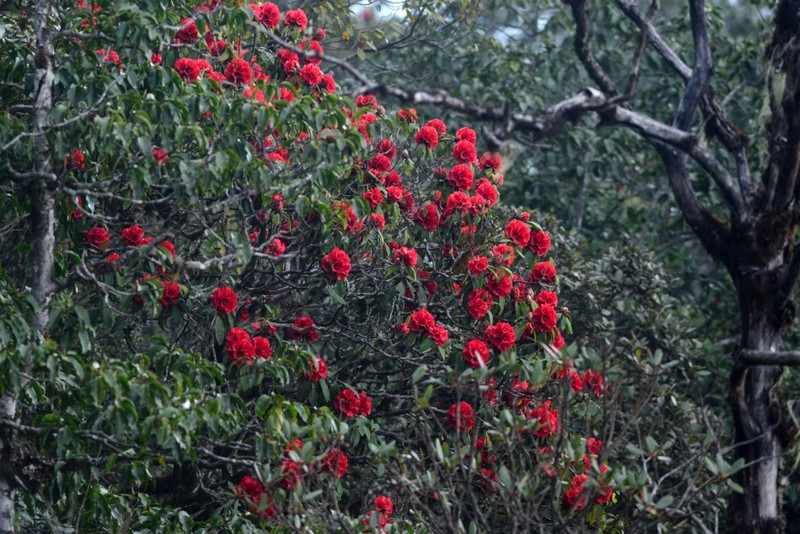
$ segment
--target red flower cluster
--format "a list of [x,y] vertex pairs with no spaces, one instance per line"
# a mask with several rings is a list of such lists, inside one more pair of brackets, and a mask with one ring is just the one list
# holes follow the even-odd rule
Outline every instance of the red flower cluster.
[[181,297],[181,292],[180,287],[176,282],[165,280],[161,282],[163,287],[159,302],[163,307],[169,307],[176,304]]
[[473,428],[475,421],[475,411],[471,405],[462,401],[462,402],[454,404],[450,407],[447,413],[447,423],[450,428],[457,432],[464,431],[468,431]]
[[601,396],[605,393],[606,387],[605,378],[599,373],[592,370],[588,370],[584,372],[583,379],[586,384],[592,388],[593,393],[597,396]]
[[509,221],[505,229],[505,235],[516,244],[520,248],[527,246],[530,241],[531,234],[530,229],[526,223],[517,219]]
[[317,356],[314,356],[314,360],[309,362],[309,366],[310,368],[306,375],[307,379],[312,382],[317,382],[326,378],[328,373],[328,368],[326,362],[322,359]]
[[253,10],[255,18],[257,20],[268,28],[273,29],[279,25],[280,21],[280,11],[277,5],[270,2],[263,4],[250,4],[250,8]]
[[540,257],[544,257],[549,250],[551,243],[549,232],[541,231],[536,231],[531,234],[528,248]]
[[75,150],[65,158],[65,166],[67,171],[74,169],[81,170],[85,170],[85,157],[80,150]]
[[308,23],[306,15],[302,9],[295,9],[287,12],[284,19],[284,24],[287,26],[295,26],[302,32],[306,28]]
[[199,38],[199,31],[193,19],[187,18],[180,23],[181,29],[176,33],[176,38],[180,43],[189,44],[196,42]]
[[440,346],[445,344],[449,338],[449,334],[447,330],[442,324],[438,324],[431,313],[425,309],[421,309],[411,314],[407,322],[407,326],[410,332],[427,334],[433,339],[436,346]]
[[250,476],[245,476],[234,489],[234,493],[246,504],[250,512],[263,517],[276,518],[277,513],[273,505],[272,499],[265,493],[264,488],[259,480]]
[[551,332],[557,323],[557,315],[555,309],[549,305],[540,305],[537,309],[532,312],[530,324],[535,331],[540,332]]
[[228,333],[226,337],[226,348],[229,360],[237,365],[251,362],[255,356],[255,347],[249,334],[244,330],[240,328],[232,328]]
[[430,126],[424,126],[415,134],[415,141],[417,145],[426,145],[424,146],[430,149],[436,148],[438,146],[439,138],[437,130]]
[[86,235],[86,241],[90,246],[92,248],[96,250],[104,250],[108,245],[110,240],[110,236],[107,230],[101,227],[94,227],[88,231]]
[[151,153],[156,164],[160,165],[164,165],[168,162],[169,157],[166,151],[161,150],[155,147],[151,148]]
[[240,58],[233,58],[227,65],[224,73],[225,79],[229,82],[237,85],[248,84],[252,81],[252,71],[248,62]]
[[334,249],[323,257],[321,263],[321,269],[326,275],[329,281],[340,281],[345,279],[349,276],[351,269],[350,257],[341,249],[334,247]]
[[136,225],[133,225],[122,230],[121,235],[123,245],[130,246],[140,247],[151,242],[153,238],[144,238],[144,230],[140,227]]
[[450,185],[457,189],[466,191],[472,188],[474,177],[472,169],[469,165],[463,164],[458,164],[451,169],[448,175],[448,181]]
[[233,289],[227,286],[223,286],[216,289],[211,296],[211,306],[216,309],[218,315],[223,316],[234,312],[238,304],[238,297]]
[[333,409],[346,418],[350,418],[358,415],[362,415],[366,416],[370,414],[372,409],[372,399],[366,393],[362,392],[358,394],[351,389],[343,389],[336,397],[333,402]]
[[479,339],[474,338],[467,341],[462,352],[463,359],[468,366],[472,368],[478,368],[489,363],[490,355],[489,348],[486,343]]
[[293,323],[294,328],[290,329],[288,333],[290,338],[296,340],[306,340],[312,342],[316,342],[319,338],[319,331],[315,328],[315,321],[309,316],[299,316]]
[[496,325],[488,325],[484,333],[484,337],[494,348],[500,352],[507,351],[514,347],[516,340],[516,334],[513,327],[509,324],[505,322],[498,322]]
[[335,448],[328,451],[322,459],[319,464],[320,471],[332,473],[336,478],[342,478],[346,472],[349,463],[346,455],[339,448]]
[[486,316],[493,304],[493,300],[490,293],[484,289],[475,289],[468,295],[467,310],[470,316],[475,320],[479,320]]
[[556,268],[549,262],[539,262],[534,267],[529,278],[530,282],[537,283],[554,284],[556,277]]
[[558,427],[558,410],[551,410],[551,401],[547,400],[535,408],[529,411],[527,415],[529,419],[538,422],[538,427],[532,434],[537,437],[546,437],[554,433]]
[[417,264],[418,260],[416,249],[403,246],[394,251],[394,263],[399,265],[403,265],[410,268],[414,268]]

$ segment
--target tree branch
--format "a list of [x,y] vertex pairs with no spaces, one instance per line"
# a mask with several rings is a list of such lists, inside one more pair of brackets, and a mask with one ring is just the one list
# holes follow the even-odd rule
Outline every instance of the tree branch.
[[585,0],[566,0],[572,11],[572,17],[576,25],[576,32],[574,44],[577,55],[587,71],[592,80],[599,85],[603,92],[608,95],[615,96],[619,94],[614,83],[599,64],[592,54],[591,47],[592,32],[589,17],[590,12]]
[[769,365],[792,366],[800,366],[800,351],[786,351],[766,352],[751,350],[743,350],[740,357],[742,362],[748,365]]

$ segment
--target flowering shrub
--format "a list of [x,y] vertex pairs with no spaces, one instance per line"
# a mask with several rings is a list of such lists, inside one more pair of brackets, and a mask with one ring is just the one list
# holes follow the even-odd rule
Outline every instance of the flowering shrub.
[[[92,406],[110,408],[93,412],[48,398],[48,417],[35,422],[55,428],[64,420],[92,420],[92,429],[65,435],[52,454],[65,459],[68,451],[113,456],[94,484],[110,485],[125,507],[142,492],[164,509],[196,506],[210,526],[253,523],[286,529],[443,529],[441,517],[458,517],[483,529],[497,529],[544,498],[564,505],[555,511],[567,521],[580,521],[579,509],[594,505],[593,522],[602,524],[605,503],[612,499],[611,472],[603,465],[589,425],[608,384],[597,370],[574,370],[560,330],[570,334],[570,318],[557,304],[558,274],[548,255],[551,238],[526,214],[497,210],[500,156],[488,153],[478,158],[478,137],[472,129],[434,119],[420,126],[416,110],[387,111],[373,95],[342,98],[319,56],[324,46],[302,9],[283,13],[272,3],[229,6],[210,1],[201,10],[176,15],[174,34],[145,55],[133,48],[120,53],[125,79],[97,64],[89,83],[132,84],[139,98],[129,111],[137,141],[105,149],[107,137],[118,132],[105,120],[75,121],[75,142],[86,145],[67,152],[63,173],[70,173],[72,205],[91,205],[83,218],[62,217],[82,254],[66,255],[64,270],[85,261],[85,274],[69,283],[94,279],[92,290],[77,293],[83,334],[62,336],[58,350],[84,369],[74,387],[92,391]],[[183,476],[185,468],[198,483],[186,486],[186,502],[149,488]],[[61,357],[41,362],[36,372],[58,374]],[[66,42],[76,56],[93,53],[88,43]],[[73,328],[54,315],[53,332]],[[99,342],[124,332],[124,343]],[[128,195],[132,209],[122,209],[118,198]],[[550,510],[536,520],[555,521]],[[49,380],[47,389],[70,383]],[[59,309],[71,310],[66,295]]]

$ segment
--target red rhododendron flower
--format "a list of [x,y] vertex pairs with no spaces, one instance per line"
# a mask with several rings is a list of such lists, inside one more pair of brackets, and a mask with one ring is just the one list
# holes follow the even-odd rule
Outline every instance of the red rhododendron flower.
[[477,156],[476,150],[474,144],[467,141],[457,141],[454,147],[452,153],[453,158],[460,162],[468,164],[468,163],[472,163],[476,160]]
[[472,368],[478,368],[489,363],[490,356],[489,347],[481,339],[471,339],[466,342],[462,353],[463,359],[468,366]]
[[446,134],[446,127],[443,121],[437,118],[429,120],[425,125],[434,128],[438,133],[442,135]]
[[363,198],[367,201],[372,208],[376,208],[385,198],[381,191],[378,187],[374,187],[374,188],[362,194]]
[[551,410],[551,401],[547,400],[532,410],[527,414],[529,419],[537,421],[538,427],[533,433],[534,436],[539,437],[546,437],[554,433],[558,426],[558,410]]
[[470,189],[473,185],[474,175],[472,169],[469,165],[461,164],[457,164],[448,172],[448,181],[453,188],[466,191]]
[[447,415],[447,422],[449,427],[457,432],[463,431],[468,431],[473,428],[475,421],[475,413],[473,407],[469,404],[463,401],[453,405],[449,409]]
[[383,139],[375,145],[375,152],[379,154],[383,155],[389,158],[394,158],[397,150],[395,144],[391,140],[387,139]]
[[556,268],[549,262],[539,262],[534,267],[529,278],[530,282],[535,283],[540,282],[548,284],[554,284],[556,277]]
[[234,493],[245,502],[249,511],[259,516],[273,518],[277,517],[277,513],[273,505],[272,498],[265,494],[263,486],[255,477],[245,476],[234,489]]
[[72,169],[85,170],[85,157],[80,150],[75,150],[65,158],[65,164],[67,171]]
[[114,252],[114,253],[109,254],[104,261],[108,263],[112,263],[117,261],[120,257],[119,253]]
[[264,359],[268,359],[271,357],[272,353],[271,345],[268,339],[260,336],[255,336],[252,341],[254,346],[255,352],[255,357]]
[[557,315],[555,309],[549,305],[540,305],[537,309],[532,312],[530,322],[536,332],[550,332],[557,325]]
[[291,25],[296,26],[301,32],[306,28],[308,23],[306,15],[302,9],[295,9],[287,12],[284,19],[284,24],[288,26]]
[[95,227],[86,232],[86,241],[90,246],[92,248],[96,250],[103,250],[108,246],[110,238],[108,231],[104,228],[100,227]]
[[485,152],[481,157],[479,161],[478,165],[481,170],[485,170],[490,168],[497,172],[501,168],[501,159],[498,153],[491,154],[493,153]]
[[211,306],[216,309],[218,315],[223,316],[232,313],[238,305],[238,297],[232,288],[225,286],[217,288],[212,294],[211,299]]
[[156,65],[160,65],[162,62],[162,57],[159,53],[153,52],[150,57],[151,64],[155,66]]
[[602,396],[606,389],[606,385],[604,377],[600,373],[590,370],[584,372],[583,378],[584,382],[592,388],[594,395],[598,396]]
[[563,494],[562,499],[563,505],[567,508],[574,508],[575,510],[579,510],[583,508],[587,501],[586,491],[585,491],[583,486],[590,478],[584,474],[577,474],[573,479],[568,490]]
[[251,83],[252,77],[252,71],[248,62],[240,58],[233,58],[227,65],[224,72],[225,78],[228,82],[239,85]]
[[449,334],[446,328],[440,324],[435,325],[430,334],[436,346],[442,346],[447,342],[449,338]]
[[493,299],[488,291],[484,289],[475,289],[468,296],[467,310],[470,316],[475,320],[479,320],[486,316],[486,315],[491,308],[493,303]]
[[548,305],[554,307],[558,304],[558,298],[555,292],[550,291],[546,290],[542,290],[535,298],[535,302],[540,306]]
[[556,329],[553,335],[552,346],[557,350],[561,349],[565,343],[565,341],[560,331]]
[[438,228],[440,220],[439,213],[435,205],[431,204],[425,204],[415,213],[414,220],[427,231],[432,232]]
[[430,149],[436,148],[438,146],[439,138],[437,131],[433,128],[429,126],[424,126],[415,134],[415,140],[416,144],[420,145],[424,145]]
[[144,230],[140,227],[136,225],[133,225],[122,230],[121,235],[122,241],[124,245],[129,246],[141,246],[146,243],[144,243]]
[[451,213],[460,211],[462,214],[466,212],[470,209],[471,205],[470,197],[461,191],[456,191],[448,196],[446,203],[446,207],[444,215],[448,215]]
[[455,135],[458,140],[470,143],[474,145],[477,141],[477,137],[476,132],[472,129],[467,127],[463,127],[456,131]]
[[369,216],[375,227],[379,232],[384,228],[385,224],[385,217],[381,214],[374,213]]
[[345,279],[349,276],[351,269],[350,257],[341,249],[334,247],[334,249],[323,257],[321,261],[321,270],[326,273],[329,280],[341,281]]
[[487,277],[486,282],[486,287],[493,296],[499,298],[505,298],[510,295],[512,287],[512,280],[510,276],[502,272],[490,272]]
[[494,206],[497,202],[499,197],[497,189],[494,185],[485,178],[481,178],[478,182],[474,193],[484,198],[489,206]]
[[315,321],[309,316],[305,315],[297,318],[293,323],[294,328],[290,329],[288,333],[291,339],[300,340],[307,340],[311,342],[316,342],[319,338],[319,331],[315,328]]
[[501,265],[507,267],[511,267],[515,258],[515,251],[513,247],[507,244],[499,244],[492,248],[492,253],[496,261]]
[[[415,123],[418,119],[417,113],[415,108],[410,108],[407,110],[402,110],[398,111],[398,117],[401,122]],[[437,137],[437,143],[438,141],[438,135]]]
[[511,387],[504,395],[504,400],[507,405],[518,411],[524,410],[532,401],[531,393],[535,391],[534,387],[530,385],[528,381],[521,381],[517,378],[515,378]]
[[404,246],[394,251],[394,263],[403,265],[407,267],[413,268],[417,265],[418,259],[417,253],[415,249]]
[[275,238],[265,251],[266,254],[276,257],[280,256],[284,253],[286,249],[286,245],[281,239]]
[[[306,50],[311,53],[322,55],[324,52],[322,45],[317,41],[310,39],[305,38],[300,41],[298,47],[301,49]],[[304,56],[302,60],[305,63],[310,63],[318,65],[322,63],[322,57],[312,57]]]
[[530,229],[527,224],[520,220],[514,219],[507,224],[505,230],[505,235],[519,247],[523,247],[527,246],[530,240]]
[[180,286],[175,282],[165,280],[161,282],[163,287],[159,302],[163,307],[169,307],[177,303],[181,296]]
[[300,463],[290,460],[284,460],[281,466],[282,470],[281,478],[278,483],[278,486],[286,490],[290,490],[296,487],[302,481],[302,468]]
[[177,32],[176,37],[179,42],[188,44],[196,42],[199,38],[199,32],[195,22],[191,18],[187,18],[180,23],[181,29]]
[[169,158],[167,152],[159,149],[155,147],[150,150],[153,157],[157,165],[165,165]]
[[509,324],[505,322],[498,322],[497,324],[488,326],[484,333],[484,339],[497,350],[501,352],[509,350],[514,347],[516,340],[516,334],[513,327]]
[[481,256],[474,256],[468,261],[467,266],[469,272],[474,275],[478,275],[484,272],[488,268],[489,262],[487,257]]
[[328,368],[326,362],[317,356],[314,356],[314,360],[309,362],[310,368],[306,375],[307,379],[313,382],[317,382],[321,380],[326,378],[328,373]]
[[269,2],[264,4],[250,4],[251,9],[254,11],[254,17],[268,28],[273,29],[277,27],[280,22],[280,12],[278,6],[273,3]]
[[349,418],[354,417],[359,414],[360,408],[360,400],[356,392],[351,389],[344,389],[336,396],[333,402],[333,409],[345,418]]
[[388,172],[391,167],[391,161],[389,157],[382,154],[378,154],[369,160],[368,167],[371,172],[377,176],[384,172]]
[[300,71],[299,77],[308,85],[311,86],[315,86],[319,84],[322,80],[323,74],[320,70],[318,66],[314,64],[306,64]]
[[357,414],[360,415],[366,416],[370,414],[372,410],[372,400],[365,392],[361,392],[358,397],[358,403]]
[[255,355],[255,348],[249,334],[241,328],[232,328],[228,333],[226,337],[226,347],[229,360],[237,364],[246,363],[252,361]]
[[328,94],[333,94],[336,89],[336,84],[335,80],[331,74],[323,74],[323,76],[321,84],[322,86]]
[[366,94],[364,95],[360,95],[356,97],[355,102],[356,106],[361,107],[365,106],[369,106],[374,108],[378,108],[378,103],[376,97],[371,94]]
[[336,478],[342,478],[346,472],[348,465],[348,457],[339,449],[330,449],[325,455],[319,464],[320,471],[332,473]]
[[431,333],[435,327],[435,320],[432,314],[426,309],[420,309],[411,314],[408,325],[411,332],[424,333]]
[[549,250],[551,243],[549,232],[541,231],[536,231],[531,234],[528,248],[540,257],[545,256]]
[[390,518],[393,512],[394,506],[392,501],[389,497],[385,496],[377,496],[374,502],[374,507],[378,512],[383,514],[386,518]]
[[187,58],[180,58],[174,63],[174,68],[184,81],[197,81],[201,72],[201,67],[195,60]]

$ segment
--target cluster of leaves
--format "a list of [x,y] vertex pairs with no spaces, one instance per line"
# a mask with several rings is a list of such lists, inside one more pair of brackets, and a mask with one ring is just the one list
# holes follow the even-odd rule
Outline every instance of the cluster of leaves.
[[[390,113],[369,95],[353,100],[336,95],[333,77],[319,70],[325,32],[313,31],[301,10],[282,13],[272,4],[233,6],[216,1],[194,8],[81,3],[48,17],[55,36],[55,98],[47,140],[57,179],[56,286],[44,342],[15,331],[17,346],[2,352],[3,392],[18,396],[19,418],[3,427],[17,446],[19,521],[26,529],[59,523],[116,530],[216,528],[244,532],[265,526],[291,531],[302,529],[441,531],[543,528],[585,521],[608,528],[616,519],[606,508],[614,496],[602,444],[591,431],[608,384],[600,372],[574,368],[560,331],[571,332],[569,311],[558,306],[556,267],[548,259],[550,236],[523,212],[507,219],[493,208],[503,179],[496,154],[478,156],[476,132],[434,120],[421,124],[414,109]],[[24,15],[4,15],[4,45],[0,60],[12,80],[3,92],[3,164],[29,169],[37,155],[26,139],[26,111],[9,103],[33,97],[34,57]],[[20,182],[3,183],[4,248],[13,288],[26,285],[29,234],[22,215],[33,210]],[[25,306],[15,305],[17,322]]]

